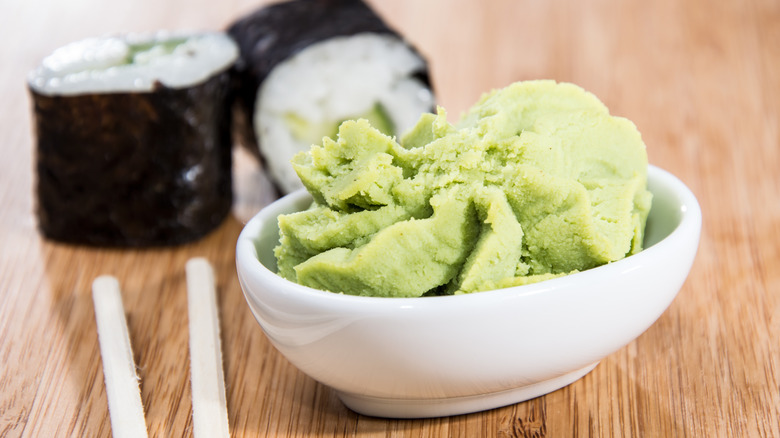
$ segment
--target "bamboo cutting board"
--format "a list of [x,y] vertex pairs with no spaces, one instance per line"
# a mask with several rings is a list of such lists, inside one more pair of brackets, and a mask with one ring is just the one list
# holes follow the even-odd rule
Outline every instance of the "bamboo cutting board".
[[64,245],[40,239],[34,216],[33,140],[25,74],[55,48],[75,40],[106,33],[171,29],[220,29],[258,5],[254,1],[140,1],[115,4],[93,0],[71,2],[7,0],[0,5],[0,60],[0,181],[0,437],[111,436],[90,286],[95,276],[115,275],[121,284],[150,436],[171,437],[192,435],[188,353],[187,305],[184,265],[191,257],[207,257],[216,271],[230,428],[233,436],[552,437],[583,436],[780,436],[780,133],[780,2],[772,0],[679,1],[469,0],[373,0],[369,2],[429,58],[439,103],[455,118],[485,91],[524,79],[548,78],[573,82],[598,95],[614,114],[631,118],[643,134],[651,163],[674,173],[698,195],[704,217],[702,240],[693,270],[675,302],[650,329],[626,347],[607,357],[588,375],[568,387],[523,403],[464,416],[417,420],[389,420],[360,416],[342,406],[332,391],[299,372],[272,347],[247,309],[235,273],[234,244],[244,222],[272,199],[269,186],[253,157],[239,148],[235,153],[236,200],[232,214],[218,229],[196,243],[168,249],[140,250],[98,249]]

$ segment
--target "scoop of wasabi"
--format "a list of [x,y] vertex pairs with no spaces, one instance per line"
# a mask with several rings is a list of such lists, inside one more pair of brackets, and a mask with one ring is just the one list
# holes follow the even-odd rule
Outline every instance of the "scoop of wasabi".
[[535,282],[599,266],[640,251],[652,197],[647,187],[647,154],[640,134],[631,121],[610,115],[608,110],[595,96],[574,85],[549,81],[527,81],[485,94],[456,125],[448,123],[444,109],[435,114],[425,114],[399,142],[372,127],[367,120],[346,121],[339,126],[338,136],[295,156],[292,166],[316,202],[308,210],[279,217],[280,243],[275,250],[280,276],[310,287],[347,294],[390,297],[411,297],[475,292]]

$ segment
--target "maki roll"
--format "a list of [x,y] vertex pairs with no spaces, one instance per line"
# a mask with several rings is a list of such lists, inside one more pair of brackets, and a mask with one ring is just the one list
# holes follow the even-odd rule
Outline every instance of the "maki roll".
[[230,26],[228,32],[240,46],[240,58],[236,64],[238,89],[237,98],[236,125],[244,143],[257,151],[271,178],[283,194],[302,187],[289,161],[298,152],[320,142],[324,136],[334,137],[340,123],[346,119],[365,118],[376,128],[388,135],[400,136],[414,125],[422,113],[433,110],[434,100],[426,62],[422,56],[361,0],[292,0],[262,8],[240,19]]
[[231,86],[229,71],[238,56],[237,45],[223,33],[175,34],[161,32],[151,35],[131,35],[91,38],[70,44],[54,51],[27,78],[33,105],[35,134],[37,138],[37,216],[42,234],[51,239],[65,242],[106,246],[155,246],[177,244],[197,239],[219,225],[229,212],[232,204],[230,115],[229,104]]

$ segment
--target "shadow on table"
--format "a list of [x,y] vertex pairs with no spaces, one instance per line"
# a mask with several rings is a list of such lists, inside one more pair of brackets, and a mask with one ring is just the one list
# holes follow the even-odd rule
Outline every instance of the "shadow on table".
[[302,434],[350,436],[375,435],[478,436],[517,437],[598,436],[612,434],[619,436],[685,436],[685,429],[672,412],[668,400],[646,387],[629,373],[609,360],[575,383],[544,396],[504,407],[476,413],[448,417],[406,420],[367,417],[350,411],[338,399],[333,390],[312,380],[298,371],[273,349],[265,352],[279,368],[275,372],[272,368],[266,369],[281,380],[278,387],[263,389],[277,393],[256,397],[270,402],[269,406],[257,406],[258,410],[248,414],[251,418],[244,422],[245,430],[261,436],[274,436],[293,430]]

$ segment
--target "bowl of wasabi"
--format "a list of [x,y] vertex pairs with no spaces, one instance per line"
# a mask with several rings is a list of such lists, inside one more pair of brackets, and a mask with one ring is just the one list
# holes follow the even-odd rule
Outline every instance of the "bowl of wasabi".
[[290,163],[306,190],[291,194],[265,208],[247,224],[237,242],[237,270],[249,307],[272,343],[290,362],[318,381],[333,388],[347,407],[371,416],[407,418],[463,414],[523,401],[566,386],[588,373],[604,357],[627,344],[654,323],[672,301],[686,279],[698,246],[702,215],[694,196],[675,176],[648,164],[645,145],[636,126],[629,119],[613,116],[597,97],[573,84],[542,80],[520,82],[487,93],[453,125],[443,109],[421,116],[417,124],[400,138],[385,135],[365,119],[341,122],[337,134],[294,156]]
[[396,418],[413,418],[447,416],[480,411],[516,403],[557,390],[583,377],[605,357],[618,350],[648,329],[672,302],[685,281],[697,251],[702,220],[701,211],[695,196],[676,176],[650,164],[647,175],[647,188],[653,197],[640,252],[602,266],[530,284],[466,294],[412,298],[366,297],[320,290],[297,284],[278,275],[274,250],[279,244],[278,216],[309,208],[312,198],[307,191],[294,192],[266,207],[247,223],[238,240],[236,254],[238,276],[249,307],[270,341],[290,362],[312,378],[334,390],[346,407],[365,415]]

